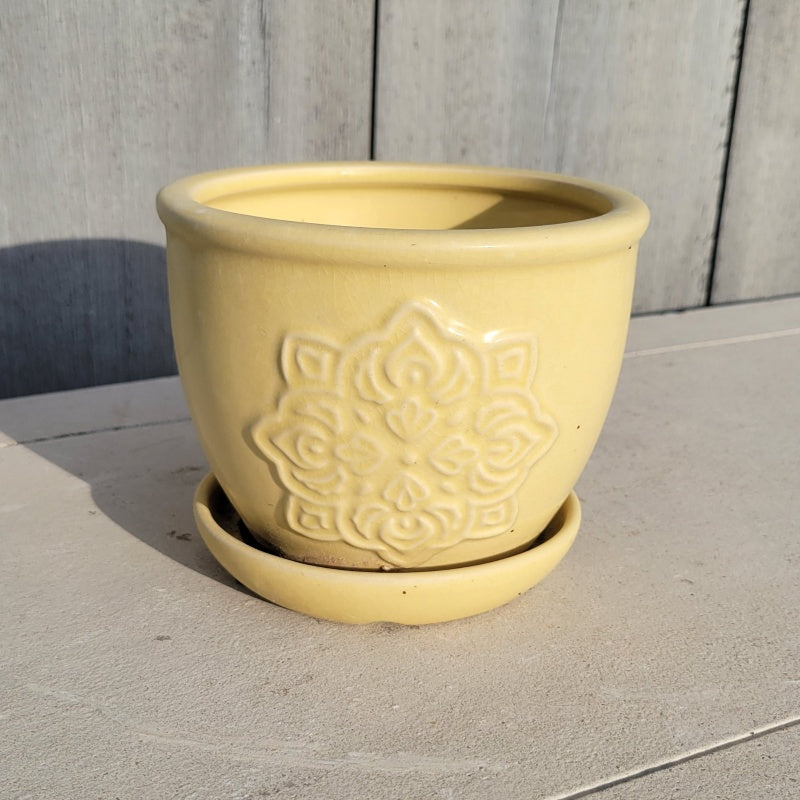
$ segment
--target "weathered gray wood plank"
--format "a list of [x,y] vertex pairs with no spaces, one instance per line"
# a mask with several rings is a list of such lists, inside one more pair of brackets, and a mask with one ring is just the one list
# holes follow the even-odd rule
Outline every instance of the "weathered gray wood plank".
[[472,162],[527,167],[577,174],[619,184],[641,195],[651,207],[654,219],[642,245],[635,300],[637,311],[682,308],[705,302],[744,0],[667,0],[630,2],[621,0],[513,0],[487,4],[479,0],[389,0],[380,4],[377,91],[376,150],[377,158]]
[[743,300],[800,292],[800,47],[800,9],[796,3],[765,0],[751,0],[742,65],[712,296],[712,302]]
[[371,89],[374,0],[306,0],[178,1],[158,4],[144,0],[67,0],[60,2],[0,0],[0,333],[0,397],[166,374],[174,370],[166,306],[162,248],[163,232],[153,208],[158,187],[183,174],[226,166],[289,160],[369,157],[371,128]]

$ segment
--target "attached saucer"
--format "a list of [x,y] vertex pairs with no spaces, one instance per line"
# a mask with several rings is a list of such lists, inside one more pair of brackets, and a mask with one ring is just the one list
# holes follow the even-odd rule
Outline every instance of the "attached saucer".
[[574,541],[580,522],[580,505],[576,494],[571,493],[548,527],[529,550],[500,560],[464,567],[417,572],[373,572],[330,568],[300,563],[260,550],[243,542],[238,532],[238,516],[212,473],[200,483],[194,498],[194,514],[201,536],[216,559],[231,575],[258,595],[280,606],[312,616],[338,622],[363,623],[382,621],[409,624],[437,623],[472,616],[503,605],[538,583],[560,562]]

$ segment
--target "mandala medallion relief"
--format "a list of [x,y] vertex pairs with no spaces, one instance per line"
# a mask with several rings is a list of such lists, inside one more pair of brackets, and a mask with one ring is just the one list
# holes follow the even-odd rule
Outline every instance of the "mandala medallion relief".
[[285,494],[286,525],[297,533],[319,541],[339,541],[374,552],[391,565],[407,568],[421,565],[436,553],[466,540],[499,536],[513,529],[517,513],[517,492],[532,467],[550,447],[558,434],[555,421],[541,410],[532,389],[537,353],[533,337],[475,332],[450,321],[435,305],[416,301],[400,307],[385,327],[341,344],[312,334],[289,333],[283,339],[279,361],[286,386],[275,409],[253,425],[252,434],[259,451],[274,465]]

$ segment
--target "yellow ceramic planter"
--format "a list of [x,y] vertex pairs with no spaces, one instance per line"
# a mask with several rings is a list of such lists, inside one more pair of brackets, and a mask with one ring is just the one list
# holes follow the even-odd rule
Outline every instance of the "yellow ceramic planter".
[[534,172],[483,168],[375,163],[330,163],[231,170],[186,178],[162,190],[157,207],[167,229],[170,300],[177,359],[191,413],[216,479],[253,536],[288,559],[322,568],[425,572],[510,559],[528,550],[566,502],[596,442],[615,388],[629,319],[637,246],[649,218],[644,204],[626,192],[580,180]]

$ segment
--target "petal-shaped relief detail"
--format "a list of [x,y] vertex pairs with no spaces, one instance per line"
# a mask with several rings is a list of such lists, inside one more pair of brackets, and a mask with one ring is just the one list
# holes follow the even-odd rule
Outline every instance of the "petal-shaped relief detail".
[[414,510],[430,496],[430,491],[423,483],[413,476],[407,473],[401,473],[389,481],[382,494],[383,498],[390,503],[400,512],[404,513]]
[[[355,509],[350,519],[360,545],[369,549],[378,552],[388,561],[399,566],[405,566],[409,556],[419,558],[422,550],[425,558],[430,558],[429,545],[436,540],[440,525],[434,516],[425,514],[400,513],[381,504],[362,505]],[[352,544],[356,544],[352,536],[346,539]]]
[[360,399],[373,403],[380,404],[386,403],[392,399],[394,389],[388,383],[383,373],[381,357],[382,353],[379,347],[371,347],[354,359],[350,358],[347,364],[351,364],[353,373],[352,384]]
[[281,366],[283,375],[288,385],[297,388],[307,386],[327,387],[333,384],[340,353],[338,348],[323,339],[294,336],[290,334],[285,338],[281,351]]
[[385,355],[384,370],[388,379],[396,388],[405,393],[415,393],[432,387],[442,374],[442,358],[441,345],[435,341],[430,341],[421,327],[414,328],[406,338]]
[[444,549],[466,538],[465,532],[470,530],[474,520],[474,511],[470,503],[462,496],[448,499],[440,496],[430,503],[427,509],[431,516],[437,519],[443,533],[441,538],[437,542],[437,549]]
[[465,533],[474,514],[465,502],[457,501],[448,506],[438,504],[427,507],[424,511],[400,512],[394,507],[382,502],[365,503],[352,508],[348,512],[338,511],[337,524],[343,533],[342,538],[351,545],[379,553],[385,561],[400,567],[407,567],[424,563],[435,553],[467,538]]
[[431,395],[437,404],[450,405],[468,397],[481,373],[475,353],[469,354],[466,348],[456,346],[453,350],[449,363],[442,378],[432,390]]
[[523,422],[531,418],[532,411],[530,403],[515,395],[503,395],[492,399],[478,409],[475,415],[475,431],[482,436],[490,436],[505,425]]
[[337,458],[346,463],[348,467],[355,475],[364,476],[374,472],[380,465],[384,457],[382,450],[374,440],[361,432],[354,435],[349,441],[336,445],[334,452]]
[[476,503],[482,505],[491,502],[491,498],[499,498],[514,491],[516,487],[510,487],[507,473],[495,473],[482,463],[477,463],[469,472],[467,483],[468,488],[473,495]]
[[344,428],[343,414],[344,410],[342,406],[341,398],[328,393],[306,392],[304,393],[293,393],[287,404],[292,414],[299,418],[309,419],[324,425],[332,436],[338,436]]
[[533,449],[539,443],[539,438],[529,426],[520,425],[514,426],[509,425],[504,428],[498,437],[490,441],[486,449],[487,459],[487,465],[493,469],[503,471],[515,469],[527,459]]
[[429,461],[432,466],[445,476],[452,476],[462,473],[466,467],[478,458],[478,449],[468,443],[460,436],[453,436],[446,439],[429,454]]
[[271,437],[272,444],[294,465],[304,470],[324,470],[332,464],[332,442],[325,434],[325,430],[319,426],[305,425],[297,425],[290,428],[281,430]]
[[[380,502],[370,502],[366,501],[356,506],[348,515],[340,515],[339,526],[345,533],[343,538],[352,545],[358,547],[365,547],[372,550],[379,550],[384,548],[380,541],[379,532],[381,521],[391,514],[390,506]],[[352,526],[352,533],[350,533],[350,526]]]
[[551,446],[557,434],[555,422],[548,416],[541,413],[533,397],[516,394],[506,394],[495,398],[477,412],[475,419],[475,429],[484,439],[483,459],[486,467],[492,470],[506,471],[511,470],[528,470]]
[[503,534],[510,531],[516,518],[517,512],[517,500],[513,497],[492,505],[477,509],[477,518],[474,531],[470,533],[469,539],[481,539]]
[[382,521],[379,533],[380,539],[394,551],[403,554],[418,552],[434,541],[439,532],[439,527],[434,518],[426,514],[398,514],[385,517]]
[[287,504],[286,515],[288,524],[295,530],[310,538],[320,541],[336,541],[341,538],[336,526],[334,509],[326,505],[317,504],[291,496]]
[[281,362],[287,385],[274,410],[254,424],[251,435],[258,450],[271,462],[286,493],[289,527],[311,538],[329,537],[378,554],[387,563],[410,569],[463,540],[499,536],[512,529],[517,512],[516,493],[534,465],[557,437],[556,423],[540,409],[532,387],[537,352],[534,338],[475,332],[443,316],[441,310],[426,302],[404,305],[383,328],[367,332],[340,346],[313,334],[288,335],[282,345]]
[[492,345],[488,351],[488,360],[489,368],[487,374],[490,385],[494,386],[495,390],[508,388],[525,389],[531,385],[536,366],[536,347],[534,341],[527,339],[517,339],[515,340],[503,340]]
[[323,502],[329,497],[342,491],[346,481],[346,477],[342,469],[338,466],[331,469],[314,471],[291,469],[291,479],[286,481],[292,490],[299,496]]
[[399,409],[393,409],[386,412],[385,418],[388,428],[401,439],[411,442],[420,438],[426,434],[434,424],[437,416],[434,408],[424,408],[417,399],[411,399],[404,402]]

